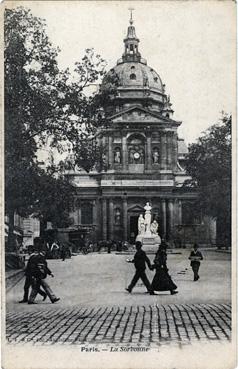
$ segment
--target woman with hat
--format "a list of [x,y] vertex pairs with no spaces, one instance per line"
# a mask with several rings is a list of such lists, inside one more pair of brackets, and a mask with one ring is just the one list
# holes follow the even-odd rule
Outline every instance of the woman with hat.
[[155,256],[154,263],[151,268],[156,270],[156,272],[151,285],[153,290],[156,291],[170,291],[171,295],[178,293],[178,291],[176,291],[177,287],[173,281],[172,280],[168,272],[167,263],[167,255],[166,248],[167,250],[167,245],[163,239]]

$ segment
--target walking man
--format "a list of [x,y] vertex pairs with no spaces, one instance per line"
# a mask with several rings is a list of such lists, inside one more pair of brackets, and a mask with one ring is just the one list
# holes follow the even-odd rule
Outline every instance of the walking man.
[[190,254],[189,258],[191,261],[190,265],[191,265],[194,275],[194,281],[196,281],[200,278],[198,274],[199,269],[200,265],[200,261],[203,260],[203,257],[201,253],[198,249],[198,246],[195,242],[194,247]]
[[130,284],[126,290],[130,293],[140,278],[146,287],[148,292],[152,295],[154,295],[154,292],[148,279],[145,272],[146,268],[146,263],[151,270],[151,264],[149,259],[146,254],[142,249],[142,243],[138,240],[135,245],[136,247],[137,252],[135,253],[134,258],[133,260],[128,260],[128,262],[130,262],[134,263],[136,271],[134,276]]
[[35,256],[31,267],[32,283],[32,289],[28,302],[28,304],[35,304],[35,299],[39,290],[40,286],[42,286],[45,291],[46,295],[50,298],[51,302],[54,303],[60,300],[60,298],[57,298],[46,281],[45,282],[45,278],[49,275],[52,277],[54,277],[53,273],[51,271],[48,267],[47,263],[45,259],[45,251],[41,251]]
[[[18,303],[27,303],[28,301],[29,290],[31,285],[32,285],[32,272],[31,274],[33,263],[34,265],[34,258],[39,254],[34,251],[30,256],[25,269],[25,275],[24,292],[23,299]],[[43,297],[43,301],[46,299],[47,295],[39,286],[38,293]]]

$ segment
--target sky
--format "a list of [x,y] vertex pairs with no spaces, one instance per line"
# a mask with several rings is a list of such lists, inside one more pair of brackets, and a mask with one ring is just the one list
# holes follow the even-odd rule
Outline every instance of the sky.
[[218,121],[222,111],[235,114],[236,98],[236,2],[228,1],[214,1],[79,1],[25,1],[5,2],[5,7],[24,6],[31,9],[34,16],[45,18],[47,25],[47,33],[53,45],[58,46],[61,50],[58,60],[60,67],[64,68],[71,67],[84,56],[84,49],[93,47],[108,63],[108,69],[112,68],[123,53],[123,39],[126,35],[129,17],[128,8],[134,7],[133,16],[137,36],[140,40],[139,50],[143,58],[147,59],[147,64],[157,71],[166,87],[166,93],[170,95],[174,114],[173,118],[182,122],[179,132],[179,136],[185,139],[186,143],[194,142],[199,135],[211,125]]

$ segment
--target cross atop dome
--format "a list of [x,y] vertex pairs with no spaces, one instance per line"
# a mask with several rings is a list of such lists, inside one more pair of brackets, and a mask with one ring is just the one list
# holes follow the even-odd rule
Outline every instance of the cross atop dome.
[[133,10],[136,10],[133,8],[128,8],[128,9],[130,12],[130,21],[129,21],[131,25],[133,24],[133,20],[132,15]]
[[132,15],[134,8],[129,8],[130,14],[130,19],[129,21],[130,25],[128,26],[127,37],[124,39],[125,49],[124,53],[122,57],[124,62],[132,61],[133,62],[140,62],[141,56],[138,50],[139,39],[137,38],[134,25],[133,26],[134,21]]

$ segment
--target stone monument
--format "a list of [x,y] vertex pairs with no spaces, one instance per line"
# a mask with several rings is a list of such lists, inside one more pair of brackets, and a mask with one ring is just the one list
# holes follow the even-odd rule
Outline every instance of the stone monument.
[[159,226],[157,221],[155,220],[154,219],[152,223],[151,221],[152,217],[151,212],[152,208],[149,202],[147,202],[144,208],[145,212],[145,215],[141,214],[140,215],[138,219],[138,234],[136,238],[136,241],[141,241],[143,246],[144,251],[152,251],[156,252],[161,242],[161,238],[158,234],[158,228]]

